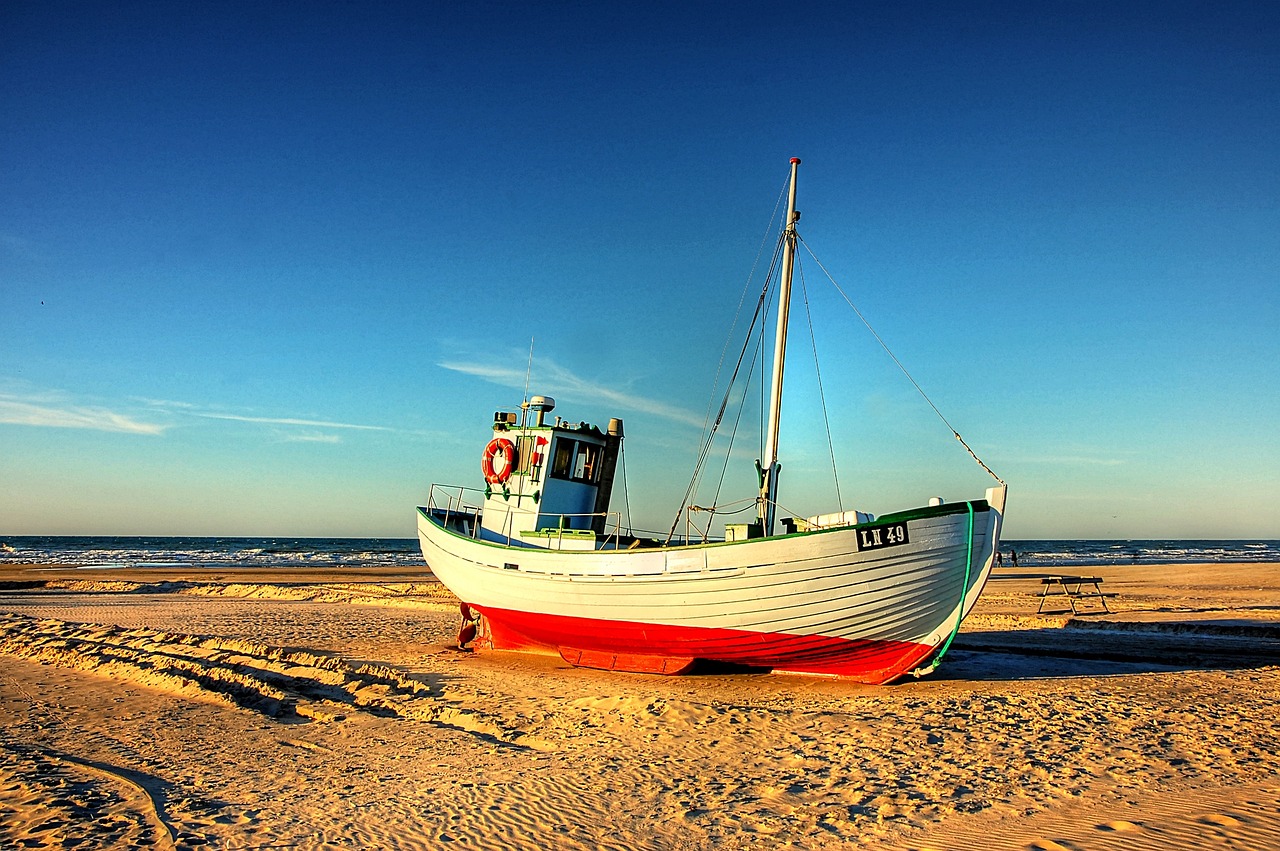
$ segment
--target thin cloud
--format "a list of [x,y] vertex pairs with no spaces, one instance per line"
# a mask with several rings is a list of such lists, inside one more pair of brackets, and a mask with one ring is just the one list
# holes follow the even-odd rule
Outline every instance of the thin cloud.
[[[537,376],[539,386],[553,390],[555,395],[561,395],[568,398],[604,400],[621,409],[645,412],[673,421],[699,428],[703,427],[703,417],[658,400],[619,390],[592,382],[579,376],[555,363],[547,360],[535,360],[532,372]],[[495,384],[521,389],[525,386],[526,371],[485,363],[450,361],[437,364],[442,368],[478,377]]]
[[291,418],[255,417],[239,415],[191,411],[191,415],[209,419],[273,425],[280,425],[377,431],[393,431],[393,429],[383,426]]
[[175,409],[189,410],[199,407],[192,403],[168,400],[155,399],[146,397],[136,397],[130,397],[136,401],[151,407],[166,409]]
[[437,364],[445,369],[479,377],[501,386],[512,386],[522,388],[524,384],[524,373],[508,368],[486,364],[450,362]]
[[284,442],[304,442],[334,444],[340,443],[342,438],[338,435],[319,433],[303,433],[299,434],[290,434],[283,437]]
[[66,405],[33,402],[20,399],[0,397],[0,423],[51,428],[73,428],[133,434],[162,435],[169,425],[141,421],[130,416],[101,407]]
[[[0,424],[21,425],[48,428],[74,428],[133,434],[161,435],[174,424],[153,421],[100,406],[72,404],[61,392],[26,388],[19,382],[0,378],[0,382],[10,384],[9,392],[0,389]],[[296,427],[312,430],[285,435],[284,440],[323,443],[340,443],[340,437],[314,429],[337,429],[390,432],[396,430],[384,426],[290,417],[259,417],[201,410],[199,405],[178,401],[133,397],[133,401],[146,405],[151,409],[151,415],[168,419],[197,418],[275,426]]]
[[[290,417],[271,417],[253,416],[203,409],[201,405],[180,401],[139,397],[133,397],[138,401],[148,405],[177,415],[235,422],[268,425],[297,426],[302,427],[396,432],[396,429],[384,426]],[[309,437],[293,438],[301,440],[318,440],[322,442],[338,442],[337,438],[316,438],[314,433]]]

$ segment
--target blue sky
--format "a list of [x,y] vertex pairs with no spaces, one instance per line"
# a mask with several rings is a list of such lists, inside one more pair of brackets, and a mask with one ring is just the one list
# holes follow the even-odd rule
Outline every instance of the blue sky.
[[[17,3],[0,10],[0,534],[413,535],[413,511],[432,481],[476,485],[492,411],[519,405],[533,339],[531,391],[554,396],[568,420],[626,420],[626,502],[637,527],[665,529],[689,479],[720,352],[793,155],[800,157],[801,236],[957,430],[1010,486],[1008,538],[1280,537],[1280,294],[1280,5],[1272,3],[544,3]],[[978,496],[989,483],[805,254],[801,264],[845,506],[884,513],[928,498]],[[797,514],[833,510],[835,497],[804,309],[794,310],[782,452],[782,503]],[[750,492],[756,437],[741,438],[725,495]]]

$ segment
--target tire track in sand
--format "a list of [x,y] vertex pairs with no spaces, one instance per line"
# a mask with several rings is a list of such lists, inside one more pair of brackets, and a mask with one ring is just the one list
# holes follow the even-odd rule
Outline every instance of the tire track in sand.
[[[0,739],[0,846],[37,848],[86,847],[148,847],[171,851],[177,847],[177,836],[165,816],[163,794],[148,787],[163,787],[163,782],[144,775],[49,748],[30,748],[18,742],[6,741],[7,736]],[[100,845],[83,846],[84,823],[91,822],[93,835]]]
[[100,674],[196,699],[211,700],[251,710],[278,720],[341,721],[353,712],[408,718],[468,732],[487,741],[524,748],[542,749],[546,744],[522,728],[504,724],[500,716],[481,709],[448,705],[432,685],[387,665],[355,662],[306,650],[292,650],[239,639],[219,638],[97,624],[86,624],[0,612],[0,651],[38,662]]

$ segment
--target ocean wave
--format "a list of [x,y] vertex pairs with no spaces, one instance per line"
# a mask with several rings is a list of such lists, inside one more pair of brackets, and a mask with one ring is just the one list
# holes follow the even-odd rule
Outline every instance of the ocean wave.
[[1185,564],[1227,562],[1257,563],[1280,562],[1280,541],[1172,540],[1022,540],[1002,542],[1001,546],[1006,558],[1011,558],[1010,553],[1016,552],[1019,566],[1100,566],[1130,564]]
[[165,567],[222,568],[238,566],[279,567],[423,566],[423,560],[415,539],[312,539],[146,538],[71,536],[17,536],[5,540],[6,547],[0,549],[0,563],[107,568],[156,568]]
[[[387,566],[422,567],[424,562],[415,539],[237,538],[193,538],[57,536],[20,536],[5,539],[0,550],[0,563],[107,568],[225,568],[238,566],[267,567],[350,567]],[[1054,567],[1229,562],[1280,562],[1280,541],[1268,540],[1018,540],[1001,542],[1007,564],[1015,551],[1020,566]]]

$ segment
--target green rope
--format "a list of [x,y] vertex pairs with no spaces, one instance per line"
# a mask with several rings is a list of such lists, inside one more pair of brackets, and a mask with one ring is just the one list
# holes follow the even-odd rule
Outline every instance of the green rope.
[[921,676],[937,668],[951,645],[960,628],[964,615],[964,604],[967,594],[972,565],[974,524],[974,510],[972,502],[967,502],[968,516],[967,542],[965,575],[955,625],[941,649],[934,657],[928,669],[919,669],[913,673],[917,676]]

